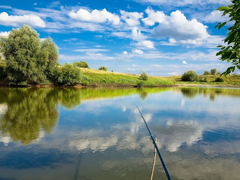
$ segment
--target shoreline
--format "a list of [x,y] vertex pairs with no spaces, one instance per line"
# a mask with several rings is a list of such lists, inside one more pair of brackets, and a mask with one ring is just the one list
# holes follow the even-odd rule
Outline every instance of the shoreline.
[[[79,89],[86,88],[138,88],[138,86],[136,85],[121,85],[117,84],[107,85],[100,84],[100,85],[93,84],[87,85],[85,86],[81,84],[72,85],[66,86],[68,85],[56,85],[52,84],[46,85],[36,85],[20,86],[14,85],[0,84],[0,88],[75,88]],[[240,88],[240,85],[226,85],[202,84],[198,84],[194,83],[192,84],[181,84],[163,85],[158,85],[152,86],[154,85],[144,85],[140,88],[158,88],[177,87],[191,87],[189,86],[195,87],[199,87],[197,86],[204,87],[221,87],[236,88]]]

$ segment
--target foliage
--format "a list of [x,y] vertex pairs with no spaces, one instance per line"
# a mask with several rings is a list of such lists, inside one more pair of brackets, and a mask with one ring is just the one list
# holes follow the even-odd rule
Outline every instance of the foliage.
[[148,76],[146,72],[143,71],[140,75],[139,79],[140,77],[140,81],[141,80],[147,81],[148,80]]
[[217,70],[215,69],[217,68],[213,68],[212,70],[211,68],[211,73],[212,75],[216,75]]
[[204,71],[203,75],[210,75],[210,72],[206,71]]
[[86,86],[90,83],[88,81],[84,81],[80,83],[84,86]]
[[189,71],[185,72],[182,76],[182,81],[193,81],[197,80],[198,76],[197,76],[196,72],[191,70],[192,71]]
[[58,58],[58,54],[57,49],[55,45],[50,38],[46,39],[41,43],[40,39],[36,31],[32,29],[28,26],[24,25],[18,29],[13,29],[10,33],[8,37],[1,37],[0,42],[1,50],[5,58],[6,63],[7,67],[6,71],[9,83],[14,85],[31,84],[40,84],[46,82],[48,77],[51,70],[52,64],[56,63]]
[[62,67],[58,68],[56,73],[54,73],[58,76],[55,78],[57,82],[58,83],[62,85],[73,85],[77,83],[80,83],[81,81],[81,73],[80,69],[75,66],[74,66],[71,64],[66,64]]
[[224,82],[224,79],[220,77],[217,77],[215,80],[215,82]]
[[205,77],[201,75],[199,75],[198,78],[199,82],[208,82],[207,77]]
[[221,48],[221,50],[215,55],[219,56],[222,61],[228,60],[227,61],[227,62],[231,62],[233,66],[228,67],[228,69],[220,75],[225,75],[225,76],[235,71],[236,66],[239,70],[240,68],[240,19],[240,1],[238,0],[231,0],[232,4],[228,5],[228,7],[226,6],[220,7],[216,10],[223,11],[223,16],[227,15],[230,19],[229,21],[221,23],[219,23],[214,27],[220,29],[228,22],[229,22],[234,25],[228,28],[228,34],[226,38],[224,40],[225,45],[221,45],[217,46]]
[[79,61],[81,62],[74,62],[73,65],[76,66],[77,66],[81,68],[86,68],[90,69],[90,68],[87,62],[83,61]]
[[216,75],[221,75],[221,72],[217,72]]
[[101,66],[98,70],[108,71],[106,70],[108,69],[104,66]]
[[48,39],[44,39],[41,44],[41,53],[46,54],[47,54],[47,66],[44,72],[48,79],[52,81],[53,79],[54,74],[57,64],[58,58],[59,58],[57,46],[55,44],[52,40],[51,38],[46,38]]
[[145,84],[143,83],[145,82],[141,81],[137,83],[137,87],[139,88],[143,88],[141,87]]
[[5,72],[6,68],[4,65],[0,64],[0,80],[2,80],[6,78],[7,77],[6,70]]

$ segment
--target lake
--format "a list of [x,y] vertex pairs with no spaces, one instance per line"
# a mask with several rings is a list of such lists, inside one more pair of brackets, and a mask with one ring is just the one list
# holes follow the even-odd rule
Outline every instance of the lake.
[[[119,89],[106,88],[91,89],[57,88],[43,88],[39,89],[21,88],[0,88],[0,180],[124,180],[145,180],[150,179],[153,161],[154,147],[143,121],[135,105],[140,108],[153,134],[157,139],[158,145],[172,178],[178,180],[220,180],[225,179],[240,180],[240,89],[226,88],[192,87],[175,87],[173,88]],[[160,160],[157,156],[153,179],[166,179]]]

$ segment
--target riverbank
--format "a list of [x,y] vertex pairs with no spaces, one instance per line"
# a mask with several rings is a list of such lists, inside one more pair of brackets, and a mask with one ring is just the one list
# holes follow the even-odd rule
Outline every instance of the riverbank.
[[[75,84],[74,86],[75,88],[92,87],[111,87],[122,88],[145,87],[163,87],[186,86],[210,86],[233,87],[240,87],[240,75],[231,75],[227,77],[221,76],[222,82],[216,82],[216,78],[221,77],[218,75],[199,75],[199,79],[202,79],[197,81],[191,82],[182,81],[180,75],[178,76],[161,77],[155,76],[148,76],[148,80],[142,80],[139,75],[133,74],[121,73],[105,71],[90,69],[82,68],[78,68],[81,69],[81,83]],[[31,87],[55,87],[60,85],[49,83],[48,84],[34,85],[29,86]],[[8,84],[6,79],[1,81],[0,82],[0,86],[9,87],[15,87]],[[204,79],[204,81],[201,80]]]
[[[205,80],[204,82],[201,80],[191,82],[189,81],[182,81],[181,78],[182,76],[179,75],[177,76],[161,77],[166,80],[173,81],[176,85],[181,86],[207,86],[224,87],[240,87],[240,75],[232,74],[234,75],[228,75],[227,77],[218,75],[199,75],[200,78]],[[220,77],[223,81],[224,82],[216,82],[216,79]]]

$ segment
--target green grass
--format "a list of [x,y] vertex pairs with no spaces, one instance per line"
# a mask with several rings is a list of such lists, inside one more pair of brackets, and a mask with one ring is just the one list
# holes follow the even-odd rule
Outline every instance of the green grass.
[[150,75],[146,81],[140,79],[140,75],[126,74],[122,73],[108,72],[96,70],[82,69],[82,82],[84,85],[88,85],[107,86],[137,86],[141,84],[143,84],[143,86],[150,87],[165,86],[174,85],[174,82],[158,77],[151,77]]
[[[190,84],[204,85],[208,85],[225,86],[232,86],[239,87],[240,85],[240,75],[232,74],[234,75],[228,75],[227,77],[218,75],[198,75],[198,77],[202,77],[200,78],[207,80],[206,82],[202,82],[199,80],[191,82],[181,80],[181,76],[176,76],[164,77],[165,80],[168,80],[174,82],[176,84],[187,84],[192,85]],[[217,78],[220,77],[225,81],[223,82],[215,82],[216,78]]]

